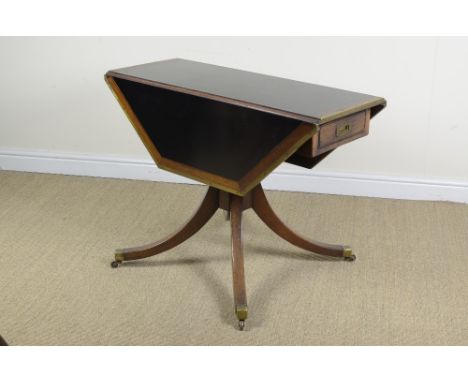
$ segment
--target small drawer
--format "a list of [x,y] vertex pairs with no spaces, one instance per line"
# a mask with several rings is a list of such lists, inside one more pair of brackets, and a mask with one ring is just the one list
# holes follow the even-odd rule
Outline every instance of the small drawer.
[[316,155],[333,149],[340,145],[368,134],[369,114],[369,110],[357,113],[338,120],[321,125],[318,137],[316,149]]
[[367,135],[369,130],[370,113],[370,109],[350,115],[340,119],[320,125],[319,132],[306,142],[292,155],[285,161],[307,168],[311,168],[325,157],[327,152],[329,152],[341,145]]

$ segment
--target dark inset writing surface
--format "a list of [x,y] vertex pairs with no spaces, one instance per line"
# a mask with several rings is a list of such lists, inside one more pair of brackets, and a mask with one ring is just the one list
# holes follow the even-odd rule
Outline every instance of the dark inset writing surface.
[[232,103],[294,118],[304,121],[318,124],[379,105],[385,105],[385,100],[380,97],[276,77],[180,59],[172,59],[110,71],[109,75],[116,77],[126,78],[159,86],[172,87],[179,91],[188,91],[199,92],[200,96],[209,98],[222,97],[224,102]]
[[116,83],[158,151],[164,157],[212,173],[234,180],[239,180],[300,124],[300,121],[220,102],[126,80],[115,78]]

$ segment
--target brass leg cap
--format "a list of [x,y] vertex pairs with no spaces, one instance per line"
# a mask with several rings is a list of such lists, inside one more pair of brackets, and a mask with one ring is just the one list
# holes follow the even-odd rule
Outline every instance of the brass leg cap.
[[235,308],[235,313],[239,321],[244,321],[247,319],[248,315],[248,309],[247,305],[237,305]]
[[125,260],[125,256],[124,253],[120,252],[120,250],[116,250],[115,253],[115,261],[120,262],[121,262]]
[[354,261],[356,260],[356,256],[355,255],[350,247],[345,247],[343,251],[343,257],[345,261]]
[[125,260],[125,255],[118,250],[116,250],[115,253],[115,261],[112,261],[111,263],[111,267],[114,268],[118,268],[121,263]]

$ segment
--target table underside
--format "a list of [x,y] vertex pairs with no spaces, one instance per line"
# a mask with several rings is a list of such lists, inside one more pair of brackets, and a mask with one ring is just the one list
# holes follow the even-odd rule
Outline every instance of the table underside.
[[245,194],[258,184],[279,165],[285,161],[310,169],[337,147],[368,134],[369,120],[384,107],[382,103],[318,126],[277,113],[267,113],[254,108],[241,106],[191,94],[118,77],[106,76],[106,80],[117,98],[158,167],[241,196]]

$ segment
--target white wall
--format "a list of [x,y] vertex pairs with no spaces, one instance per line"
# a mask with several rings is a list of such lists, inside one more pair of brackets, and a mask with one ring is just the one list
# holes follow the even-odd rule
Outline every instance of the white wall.
[[[313,170],[313,174],[387,181],[456,187],[461,196],[457,199],[444,195],[420,198],[468,201],[468,38],[327,38],[323,37],[301,38],[195,38],[5,38],[0,39],[0,168],[34,170],[34,162],[39,163],[41,157],[79,160],[83,155],[95,157],[96,161],[108,158],[116,158],[123,163],[147,163],[151,159],[102,79],[104,74],[109,69],[174,57],[179,57],[362,92],[385,97],[389,105],[371,123],[370,136],[340,148]],[[350,187],[344,193],[380,196],[413,197],[405,191],[387,195],[383,191],[359,192]],[[37,151],[44,153],[27,165],[19,159],[33,158]],[[297,183],[306,172],[293,170],[287,174],[298,174]],[[291,189],[310,189],[292,184],[296,181],[290,177]],[[67,172],[66,165],[62,165],[59,172]],[[45,163],[38,171],[48,171]],[[289,168],[284,166],[282,172],[288,172]],[[55,164],[48,164],[52,172]]]

